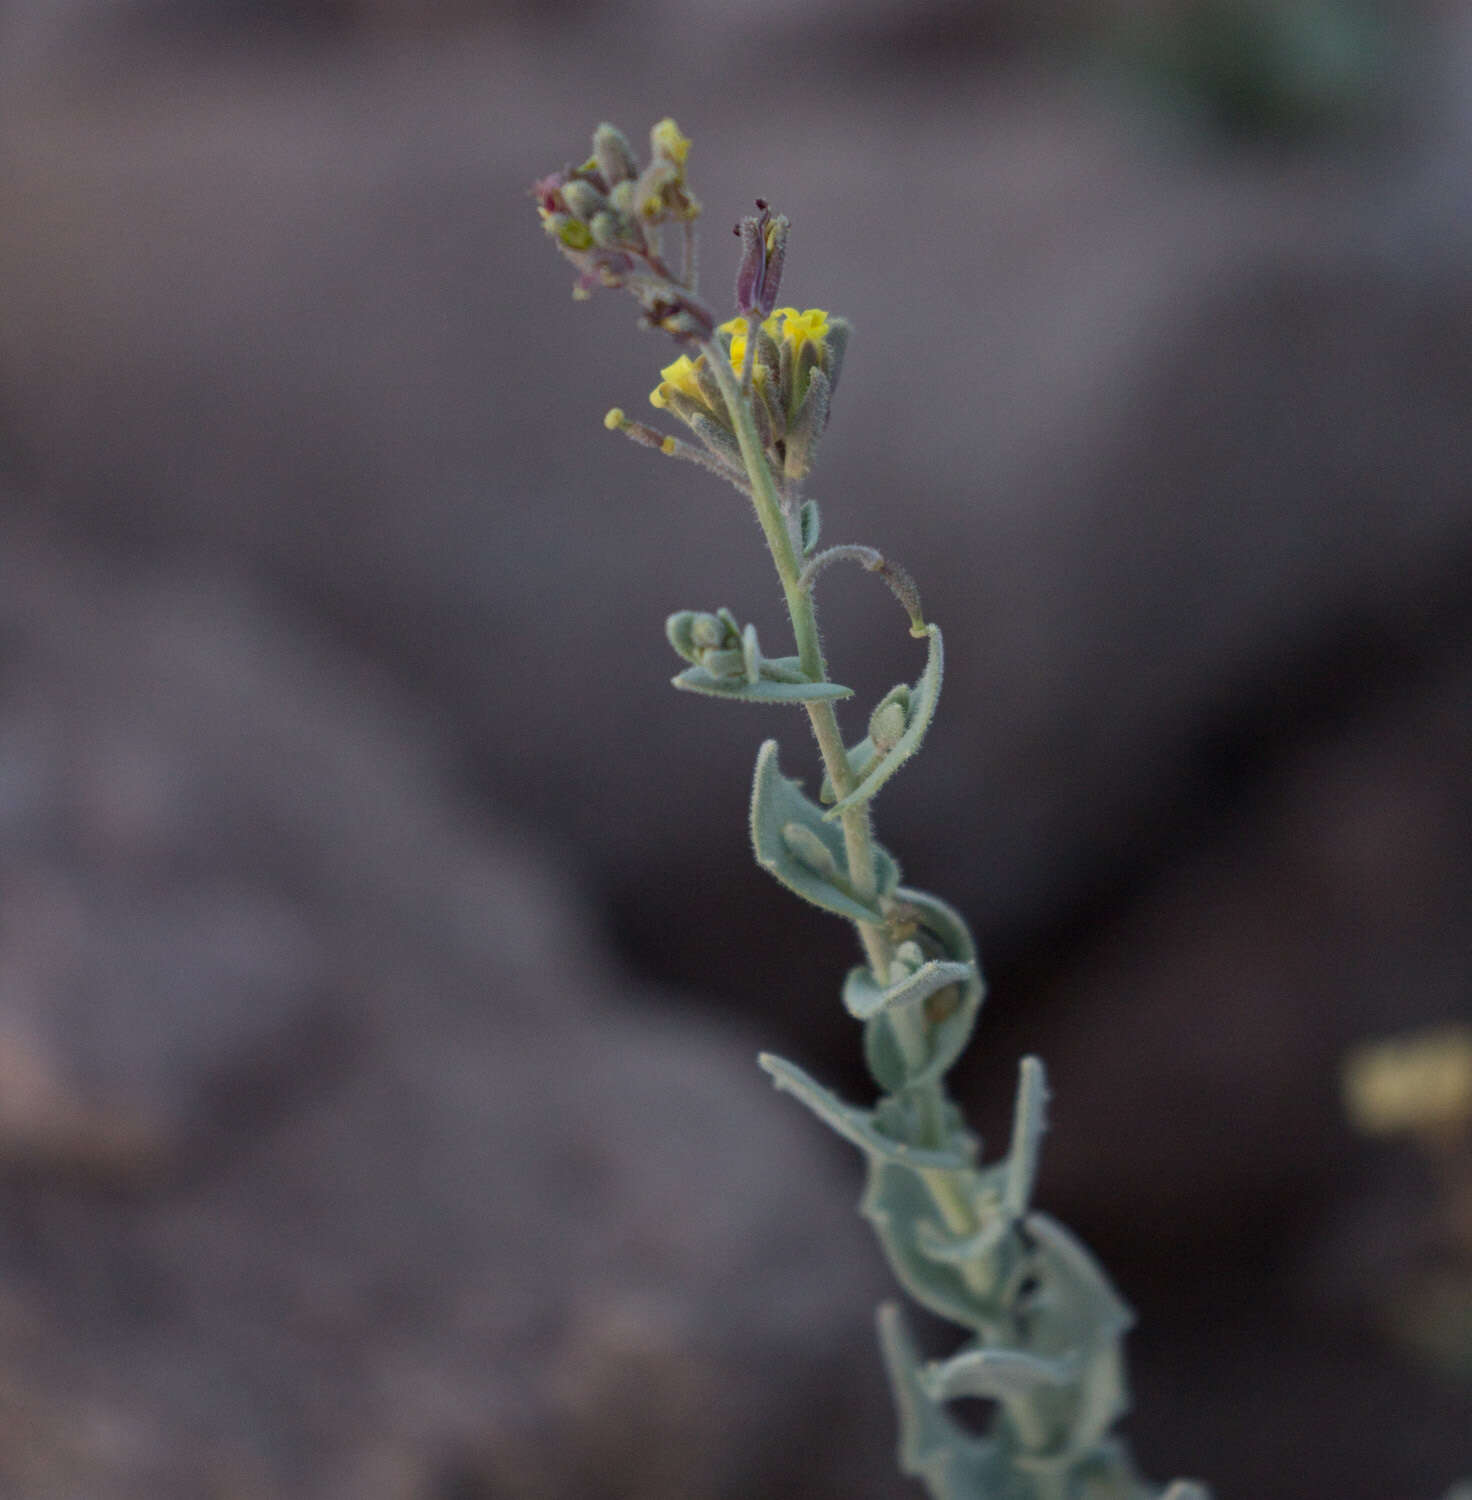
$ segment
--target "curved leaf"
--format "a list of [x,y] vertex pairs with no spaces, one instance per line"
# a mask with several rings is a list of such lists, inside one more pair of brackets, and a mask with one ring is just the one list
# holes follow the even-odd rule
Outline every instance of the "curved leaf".
[[[858,898],[846,877],[846,854],[842,831],[824,820],[821,810],[802,794],[797,784],[782,775],[778,766],[776,741],[767,740],[758,753],[750,813],[752,839],[757,862],[793,892],[824,909],[854,921],[878,923],[884,919],[878,903],[895,890],[900,872],[891,857],[881,849],[874,850],[878,891],[874,904]],[[815,861],[801,857],[801,844],[815,841],[828,852],[829,860]],[[801,842],[788,835],[789,824],[804,830]]]
[[1006,1166],[1003,1209],[1010,1218],[1020,1217],[1028,1209],[1036,1175],[1038,1154],[1042,1135],[1046,1128],[1044,1116],[1048,1093],[1043,1065],[1036,1056],[1023,1057],[1015,1102],[1012,1135]]
[[883,1011],[890,1011],[918,1004],[945,988],[966,982],[972,976],[972,964],[932,959],[900,982],[881,988],[868,968],[857,967],[849,971],[843,987],[843,1002],[855,1019],[866,1020]]
[[996,1297],[1001,1267],[992,1265],[992,1286],[980,1291],[976,1283],[977,1261],[964,1265],[941,1262],[931,1255],[921,1237],[921,1225],[934,1223],[935,1201],[921,1173],[911,1169],[910,1162],[890,1162],[871,1157],[866,1187],[859,1209],[872,1224],[892,1272],[913,1298],[936,1315],[967,1328],[977,1329],[996,1319],[998,1308]]
[[[862,778],[854,790],[830,807],[825,816],[834,820],[847,809],[871,799],[902,764],[916,753],[934,715],[940,694],[943,672],[943,648],[940,628],[932,623],[924,628],[929,644],[926,668],[912,690],[907,727],[893,747],[881,755],[868,737],[847,752],[851,769]],[[824,792],[831,796],[833,788],[825,783]]]
[[1079,1366],[1078,1356],[1069,1355],[1053,1358],[1044,1358],[1017,1350],[972,1348],[944,1361],[931,1364],[921,1374],[923,1385],[933,1400],[949,1400],[968,1396],[1007,1401],[1025,1397],[1038,1387],[1062,1387],[1076,1378]]
[[949,1265],[957,1266],[980,1260],[996,1252],[1011,1229],[1011,1221],[1002,1214],[994,1212],[975,1233],[962,1239],[955,1239],[931,1221],[923,1221],[916,1229],[916,1244],[927,1258]]
[[1006,1455],[994,1439],[972,1437],[925,1390],[920,1359],[897,1305],[885,1304],[878,1311],[879,1341],[900,1424],[899,1461],[902,1472],[923,1481],[933,1500],[974,1500],[978,1496],[1002,1495],[1015,1492]]
[[866,1024],[864,1042],[866,1057],[871,1073],[882,1088],[890,1093],[939,1079],[954,1063],[969,1041],[984,995],[984,983],[977,964],[975,946],[964,920],[953,908],[931,895],[907,888],[897,888],[893,893],[890,915],[892,920],[904,906],[913,909],[918,933],[939,949],[945,961],[966,967],[966,978],[958,983],[956,1003],[927,1027],[929,1055],[922,1067],[911,1073],[883,1009]]
[[833,1130],[874,1159],[919,1170],[958,1170],[966,1165],[965,1157],[955,1152],[928,1150],[910,1147],[884,1134],[875,1127],[871,1113],[847,1104],[794,1064],[770,1054],[761,1054],[758,1060],[777,1088],[796,1097]]

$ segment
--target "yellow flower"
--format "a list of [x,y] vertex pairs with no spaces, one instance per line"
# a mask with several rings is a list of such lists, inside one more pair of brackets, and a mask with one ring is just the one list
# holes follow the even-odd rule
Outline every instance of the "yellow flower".
[[650,401],[656,408],[668,407],[670,393],[676,392],[704,406],[705,400],[697,378],[698,363],[692,361],[688,356],[682,355],[675,361],[661,370],[661,383],[650,395]]
[[827,341],[828,327],[828,316],[825,310],[811,309],[800,312],[796,308],[786,307],[777,309],[763,326],[776,338],[775,324],[781,324],[780,340],[789,344],[794,360],[800,355],[805,344],[811,341],[821,346]]
[[[778,343],[786,342],[790,347],[792,358],[796,360],[808,342],[816,343],[820,349],[826,343],[829,329],[828,314],[822,309],[799,310],[794,307],[778,308],[761,324],[762,331]],[[731,336],[730,354],[733,368],[740,370],[745,359],[747,338],[746,318],[736,317],[721,325],[718,331]]]
[[743,317],[737,316],[720,325],[717,332],[731,335],[730,358],[733,369],[739,372],[743,367],[747,342],[747,320]]
[[[820,354],[827,341],[829,329],[828,314],[822,309],[800,310],[789,307],[777,309],[759,326],[775,342],[788,344],[794,365],[808,342],[815,344]],[[704,354],[693,360],[683,355],[661,370],[661,384],[652,391],[649,399],[656,408],[668,408],[670,395],[677,393],[710,410],[697,375],[704,362]],[[740,373],[747,357],[748,327],[746,318],[737,316],[720,325],[717,333],[729,336],[729,356],[733,370]],[[753,372],[755,384],[765,390],[766,370],[759,365]]]

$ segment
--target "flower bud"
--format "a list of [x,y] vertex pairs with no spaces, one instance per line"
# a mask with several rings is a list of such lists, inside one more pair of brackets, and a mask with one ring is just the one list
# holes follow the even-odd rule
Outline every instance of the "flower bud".
[[635,179],[638,175],[638,167],[632,150],[625,136],[612,124],[604,123],[599,125],[593,136],[593,153],[599,171],[610,189],[621,183]]
[[608,208],[602,208],[593,215],[589,223],[590,234],[593,242],[603,247],[609,247],[619,243],[624,237],[618,216]]
[[604,197],[592,183],[580,178],[573,178],[562,186],[562,198],[569,212],[585,222],[606,205]]
[[738,269],[736,284],[736,303],[740,313],[766,319],[775,309],[780,283],[790,222],[784,215],[773,215],[764,200],[757,199],[758,215],[745,217],[735,226],[742,243],[742,256]]
[[781,831],[782,841],[791,855],[810,870],[830,880],[838,874],[837,863],[832,853],[813,830],[795,820],[785,823]]
[[555,214],[548,217],[546,223],[549,231],[555,234],[561,243],[569,249],[579,251],[587,249],[592,243],[592,235],[588,226],[566,214]]
[[891,750],[903,735],[907,726],[910,692],[909,687],[903,685],[891,691],[874,710],[869,723],[869,737],[876,750],[882,754]]
[[697,613],[690,624],[690,639],[696,648],[718,648],[725,642],[727,631],[725,623],[718,616],[708,613]]

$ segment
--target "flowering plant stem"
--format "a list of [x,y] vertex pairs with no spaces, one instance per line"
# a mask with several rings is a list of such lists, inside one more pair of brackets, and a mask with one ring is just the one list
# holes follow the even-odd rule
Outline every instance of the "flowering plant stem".
[[[763,203],[737,226],[742,243],[735,317],[721,325],[695,292],[692,223],[700,209],[684,179],[689,142],[669,119],[651,131],[652,160],[641,170],[622,135],[601,125],[590,161],[544,178],[536,187],[543,224],[580,271],[578,291],[622,286],[640,301],[646,324],[672,336],[684,352],[663,370],[651,403],[684,422],[698,442],[665,435],[612,409],[604,424],[663,454],[688,459],[728,480],[752,502],[784,594],[797,655],[770,659],[730,610],[676,612],[665,629],[687,667],[673,680],[680,689],[735,701],[801,704],[809,718],[827,775],[817,803],[779,771],[775,740],[759,750],[750,811],[756,860],[795,894],[854,923],[865,959],[842,983],[842,1003],[863,1026],[865,1057],[881,1095],[870,1109],[845,1103],[792,1062],[763,1054],[767,1074],[865,1155],[868,1178],[862,1206],[898,1279],[916,1300],[969,1335],[962,1349],[945,1360],[921,1361],[896,1306],[881,1308],[878,1333],[900,1420],[900,1465],[938,1500],[1153,1500],[1162,1493],[1139,1477],[1113,1426],[1126,1407],[1122,1340],[1132,1318],[1092,1255],[1060,1225],[1030,1207],[1047,1094],[1041,1062],[1022,1059],[1009,1151],[988,1166],[946,1090],[944,1077],[965,1048],[978,1017],[984,990],[973,939],[962,917],[937,897],[901,885],[898,864],[874,839],[870,803],[890,777],[915,756],[936,710],[944,667],[940,629],[924,620],[917,588],[904,570],[873,547],[844,544],[817,553],[818,508],[799,494],[827,422],[848,339],[848,324],[820,310],[776,307],[789,225]],[[835,561],[853,561],[881,577],[908,611],[911,635],[926,642],[927,664],[917,682],[895,686],[872,710],[866,739],[846,746],[834,705],[852,692],[829,678],[813,600],[817,578]],[[946,1408],[966,1396],[996,1403],[991,1427],[977,1436]],[[677,223],[686,237],[685,271],[676,279],[659,256],[660,229]],[[1161,1500],[1202,1500],[1201,1487],[1178,1480]]]
[[[801,669],[810,682],[827,682],[827,669],[819,637],[812,586],[802,579],[791,511],[784,507],[761,444],[750,404],[750,391],[742,388],[755,363],[750,358],[739,382],[724,349],[710,341],[701,347],[726,401],[749,482],[754,506],[783,590]],[[872,904],[877,894],[871,819],[867,801],[845,809],[841,816],[848,870],[858,900]],[[827,774],[840,799],[850,796],[855,788],[832,700],[814,700],[805,705]],[[855,924],[875,981],[882,984],[890,963],[890,946],[881,925],[863,920]]]

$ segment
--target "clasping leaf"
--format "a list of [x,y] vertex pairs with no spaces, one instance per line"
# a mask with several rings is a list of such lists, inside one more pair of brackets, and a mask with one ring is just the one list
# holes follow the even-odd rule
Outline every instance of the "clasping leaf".
[[783,776],[778,766],[776,741],[764,742],[757,759],[751,807],[751,832],[757,862],[795,893],[814,904],[850,920],[877,924],[884,920],[878,902],[895,890],[900,873],[892,858],[881,849],[874,850],[878,891],[874,902],[859,899],[847,875],[846,852],[841,830],[825,820],[822,811],[802,794],[797,784]]
[[[847,751],[849,766],[858,783],[852,791],[827,810],[828,819],[838,819],[845,810],[871,799],[900,766],[916,753],[934,715],[940,693],[943,671],[943,649],[940,628],[932,622],[924,628],[928,641],[928,660],[923,674],[913,688],[906,686],[891,691],[877,708],[871,725],[871,735]],[[903,730],[886,746],[875,742],[873,730],[879,728],[881,740],[890,741],[890,735],[884,732],[897,703],[903,710]],[[831,801],[837,792],[826,777],[820,795],[823,801]]]

